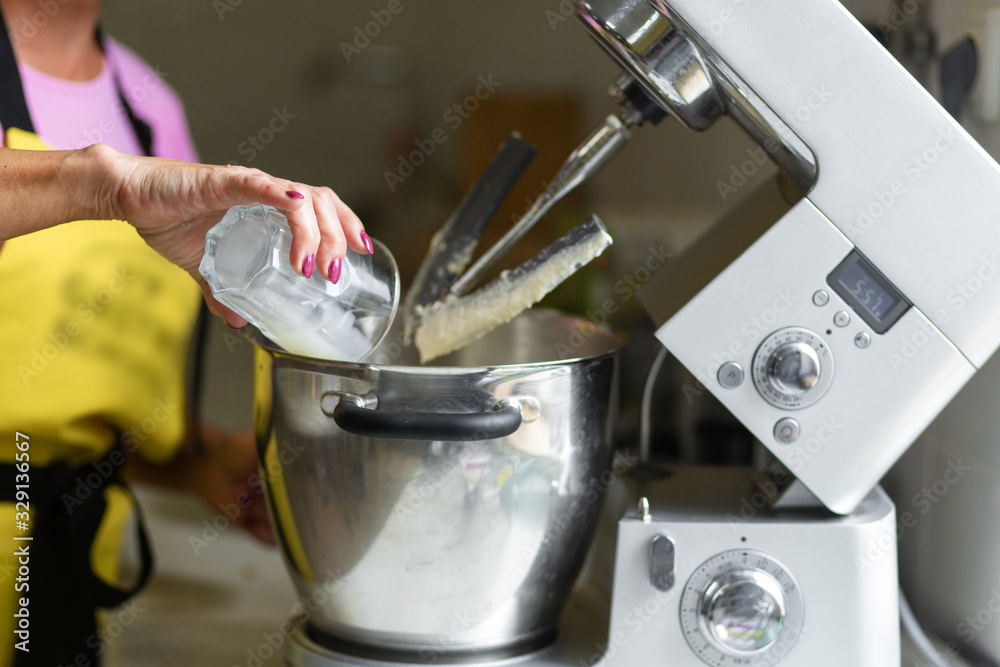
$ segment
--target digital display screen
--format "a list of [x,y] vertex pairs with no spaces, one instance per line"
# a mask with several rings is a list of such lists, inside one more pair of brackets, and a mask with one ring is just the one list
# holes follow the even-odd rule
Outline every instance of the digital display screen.
[[910,302],[855,249],[829,276],[827,282],[876,333],[882,334],[889,330],[911,306]]
[[855,263],[838,277],[838,282],[848,290],[865,310],[879,320],[884,320],[886,316],[899,300],[879,285],[860,263]]

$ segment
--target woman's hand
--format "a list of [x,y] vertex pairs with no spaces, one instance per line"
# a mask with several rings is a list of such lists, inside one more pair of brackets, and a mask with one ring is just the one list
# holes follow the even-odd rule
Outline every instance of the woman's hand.
[[330,188],[309,186],[275,178],[259,170],[235,166],[224,167],[193,164],[166,159],[137,157],[119,153],[106,146],[96,145],[87,149],[94,164],[100,201],[106,201],[108,210],[100,212],[102,218],[127,220],[136,228],[147,243],[171,261],[187,270],[200,284],[210,307],[233,328],[245,326],[244,319],[214,299],[206,282],[197,271],[203,254],[206,232],[219,221],[231,206],[259,203],[275,207],[287,215],[293,238],[290,259],[298,272],[308,276],[317,270],[325,279],[340,272],[334,262],[343,257],[347,247],[359,253],[372,252],[371,241],[358,218]]
[[263,482],[259,473],[253,432],[249,430],[229,432],[205,421],[193,426],[181,448],[171,460],[163,463],[153,463],[131,448],[125,448],[127,478],[171,490],[193,493],[202,499],[214,513],[224,514],[231,523],[240,527],[265,544],[275,544],[275,537],[268,518],[263,491]]
[[228,432],[207,423],[202,423],[199,428],[204,450],[195,455],[189,473],[190,488],[215,511],[224,513],[231,522],[245,530],[262,543],[275,545],[275,538],[268,516],[263,491],[263,484],[258,469],[254,436],[251,430]]

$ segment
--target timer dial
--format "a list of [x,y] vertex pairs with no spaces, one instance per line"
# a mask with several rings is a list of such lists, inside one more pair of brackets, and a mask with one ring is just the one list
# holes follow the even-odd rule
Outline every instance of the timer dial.
[[785,657],[794,645],[801,631],[804,617],[803,599],[795,579],[784,565],[761,551],[740,550],[722,553],[703,563],[689,579],[682,595],[681,608],[682,629],[690,647],[705,662],[716,667],[728,667],[738,665],[776,665]]
[[834,369],[833,358],[829,348],[819,335],[807,329],[794,327],[780,330],[767,337],[756,351],[753,362],[753,377],[756,388],[763,398],[771,404],[781,409],[792,410],[804,408],[817,402],[826,392],[832,382]]

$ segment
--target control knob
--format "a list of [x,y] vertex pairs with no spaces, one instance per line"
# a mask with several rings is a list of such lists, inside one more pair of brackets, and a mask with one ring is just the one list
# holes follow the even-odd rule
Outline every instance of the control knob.
[[682,596],[682,628],[689,645],[702,660],[711,665],[727,667],[731,665],[773,665],[778,663],[794,645],[801,631],[804,615],[803,599],[797,583],[786,567],[772,557],[760,552],[744,550],[722,553],[703,563],[690,578]]
[[776,407],[789,410],[801,409],[815,403],[825,394],[832,381],[834,368],[832,355],[827,345],[819,335],[807,329],[794,327],[774,332],[763,341],[755,354],[753,362],[753,377],[756,388],[763,398]]

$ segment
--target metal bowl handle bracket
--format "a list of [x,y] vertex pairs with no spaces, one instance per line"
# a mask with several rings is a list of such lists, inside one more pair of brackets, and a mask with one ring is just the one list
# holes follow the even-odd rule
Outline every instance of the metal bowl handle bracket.
[[367,408],[365,398],[343,395],[332,412],[333,419],[342,430],[360,436],[399,440],[474,441],[497,439],[513,434],[523,422],[519,405],[504,401],[498,402],[490,412],[470,413],[448,413],[396,412]]

